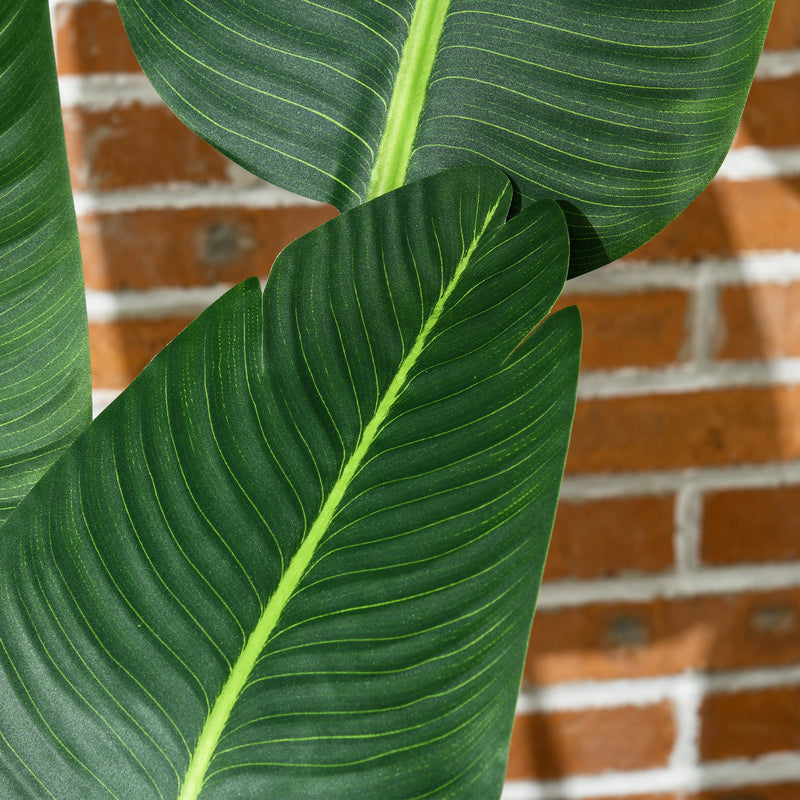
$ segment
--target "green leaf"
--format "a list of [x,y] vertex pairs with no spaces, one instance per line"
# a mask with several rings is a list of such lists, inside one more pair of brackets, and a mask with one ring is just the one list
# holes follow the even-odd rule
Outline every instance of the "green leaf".
[[0,798],[229,800],[233,798],[497,798],[501,791],[510,732],[535,599],[555,509],[575,401],[581,324],[574,307],[542,320],[563,286],[568,258],[564,218],[555,202],[536,203],[506,223],[511,191],[504,175],[473,166],[415,183],[344,214],[289,246],[274,265],[263,299],[255,278],[233,289],[185,330],[97,420],[19,506],[0,545],[0,699]]
[[91,420],[91,390],[86,310],[76,222],[68,173],[47,2],[42,0],[0,3],[0,525],[23,496]]
[[772,0],[628,0],[423,0],[389,3],[372,0],[263,0],[257,3],[222,0],[118,0],[129,36],[148,77],[177,115],[213,145],[257,175],[299,193],[346,209],[409,181],[464,163],[495,163],[513,179],[523,204],[542,198],[559,198],[568,215],[573,243],[571,274],[582,273],[632,251],[672,220],[711,180],[731,143],[753,75],[773,4]]

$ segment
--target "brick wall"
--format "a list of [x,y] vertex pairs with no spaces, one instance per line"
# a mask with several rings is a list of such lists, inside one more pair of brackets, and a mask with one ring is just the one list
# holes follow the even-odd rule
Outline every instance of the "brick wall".
[[[713,184],[672,226],[628,259],[570,283],[567,301],[580,304],[585,324],[584,366],[572,447],[512,743],[506,800],[629,798],[640,800],[795,800],[800,797],[800,0],[778,0],[773,25],[734,149]],[[226,285],[255,273],[263,277],[280,247],[331,216],[332,211],[253,180],[191,134],[171,116],[143,78],[127,45],[115,6],[108,0],[52,0],[67,135],[86,270],[96,402],[99,408]]]

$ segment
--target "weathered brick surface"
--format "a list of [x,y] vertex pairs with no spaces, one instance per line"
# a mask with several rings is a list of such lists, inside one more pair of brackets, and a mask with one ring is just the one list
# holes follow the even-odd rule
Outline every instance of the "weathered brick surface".
[[167,317],[155,319],[118,321],[102,323],[96,322],[89,324],[89,336],[93,385],[109,389],[123,389],[135,378],[153,357],[189,323],[192,319],[179,317]]
[[723,490],[707,494],[704,500],[701,547],[701,559],[705,564],[720,565],[786,561],[800,559],[800,486],[786,486],[773,488]]
[[[642,794],[620,794],[608,796],[604,796],[602,800],[699,800],[698,796],[689,794],[682,792],[676,793]],[[587,798],[584,800],[601,800],[598,796],[591,798]]]
[[82,2],[60,2],[54,8],[54,35],[58,68],[61,75],[68,75],[92,73],[139,72],[140,68],[128,41],[116,5],[108,0],[86,0]]
[[765,49],[774,51],[800,48],[800,2],[796,0],[776,0],[770,25],[765,44]]
[[190,182],[199,184],[228,181],[228,160],[183,125],[166,106],[132,103],[106,111],[92,111],[73,108],[64,109],[65,133],[73,185],[76,190],[106,190],[138,188],[173,182]]
[[334,212],[329,206],[303,206],[274,208],[212,208],[160,209],[86,215],[78,220],[87,286],[94,289],[149,289],[156,286],[191,286],[235,283],[253,275],[265,276],[280,250],[295,239],[333,216]]
[[700,753],[704,760],[744,757],[751,758],[772,753],[792,751],[800,752],[800,687],[781,687],[776,688],[708,695],[701,709]]
[[652,368],[686,361],[689,348],[689,317],[691,302],[689,293],[679,290],[654,290],[612,294],[575,294],[571,292],[559,301],[557,308],[576,304],[580,309],[584,332],[581,367],[585,370],[601,370],[635,366]]
[[667,764],[672,749],[675,732],[673,712],[670,703],[658,704],[522,715],[518,717],[512,737],[508,773],[509,779],[553,779],[574,774],[596,774],[611,770],[636,770],[663,766]]
[[603,680],[676,674],[688,669],[713,672],[792,665],[800,661],[800,589],[779,590],[634,602],[600,603],[560,609],[540,608],[534,620],[525,677],[531,685],[586,680]]
[[800,796],[800,783],[781,783],[772,785],[750,786],[744,786],[734,789],[708,790],[698,794],[687,795],[685,800],[797,800]]
[[735,141],[737,147],[752,146],[784,148],[800,144],[800,116],[797,112],[797,99],[800,94],[800,76],[790,76],[756,80],[753,84]]
[[[688,791],[682,791],[660,794],[631,794],[608,796],[604,796],[602,800],[798,800],[800,796],[800,783],[777,783],[770,785],[745,785],[732,789],[708,789],[700,792]],[[601,800],[600,798],[586,798],[586,800]]]
[[783,461],[800,458],[800,386],[781,386],[769,388],[738,388],[663,395],[646,395],[585,400],[578,403],[567,467],[567,474],[674,469]]
[[562,499],[558,509],[545,571],[545,580],[572,579],[593,579],[630,574],[660,572],[668,569],[674,564],[673,524],[675,499],[671,496],[646,496],[642,497],[601,499],[578,501]]
[[723,360],[752,360],[796,357],[800,355],[800,281],[786,284],[771,283],[727,286],[720,289],[718,300],[719,314],[715,335],[716,357]]

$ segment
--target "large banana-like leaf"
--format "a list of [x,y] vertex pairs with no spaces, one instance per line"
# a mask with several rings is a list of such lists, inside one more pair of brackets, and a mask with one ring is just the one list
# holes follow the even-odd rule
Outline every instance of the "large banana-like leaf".
[[97,420],[16,509],[0,547],[0,798],[167,800],[414,798],[498,798],[534,603],[553,518],[574,406],[581,326],[574,307],[543,319],[564,284],[568,257],[566,225],[557,203],[542,201],[506,222],[512,188],[497,170],[472,166],[412,184],[343,215],[294,243],[277,259],[263,297],[255,279],[232,290],[187,328]]
[[772,0],[413,0],[389,3],[372,0],[258,0],[118,0],[134,49],[150,80],[175,112],[200,135],[255,174],[301,194],[347,208],[407,182],[462,163],[487,162],[500,166],[514,180],[523,203],[540,198],[559,197],[568,215],[573,241],[572,274],[584,272],[633,250],[672,220],[708,184],[730,145],[756,65],[772,7]]
[[0,4],[0,525],[23,496],[91,419],[91,393],[86,312],[76,223],[68,173],[47,2],[43,0],[8,0]]

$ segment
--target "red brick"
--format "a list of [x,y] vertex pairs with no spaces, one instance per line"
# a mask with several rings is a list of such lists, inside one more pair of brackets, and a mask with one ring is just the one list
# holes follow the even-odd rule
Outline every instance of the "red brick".
[[691,792],[678,791],[673,793],[640,795],[640,794],[586,799],[587,800],[797,800],[800,796],[800,783],[785,784],[741,786],[737,788],[733,788],[714,790],[708,789],[697,793]]
[[788,50],[800,48],[800,0],[776,0],[772,18],[766,39],[765,48],[769,50]]
[[800,145],[800,116],[797,112],[797,104],[800,97],[800,76],[795,75],[786,77],[754,80],[735,140],[735,146],[790,147]]
[[675,793],[655,794],[640,794],[632,795],[628,794],[622,795],[604,796],[601,798],[586,798],[583,800],[702,800],[700,796],[679,791]]
[[651,470],[666,470],[705,466],[721,466],[772,461],[786,461],[800,457],[800,386],[778,386],[769,388],[746,388],[583,400],[578,403],[567,465],[567,474]]
[[545,580],[572,579],[592,579],[632,573],[646,573],[662,571],[671,567],[674,561],[673,534],[674,498],[670,496],[647,496],[643,497],[599,499],[580,501],[562,499],[559,503],[552,539],[545,570]]
[[791,665],[800,661],[800,589],[634,602],[601,603],[558,609],[540,609],[535,615],[524,679],[533,685],[582,680],[604,680],[674,674],[688,669],[714,671]]
[[585,800],[700,800],[694,795],[688,795],[682,792],[677,793],[659,794],[649,794],[643,795],[639,794],[633,795],[628,794],[622,795],[604,796],[601,798],[585,798]]
[[192,320],[180,317],[170,317],[161,319],[129,320],[104,323],[89,323],[89,334],[93,388],[121,389],[126,387],[161,349],[179,333]]
[[773,359],[800,356],[800,316],[796,313],[800,304],[800,281],[787,284],[760,284],[745,286],[728,286],[720,289],[718,301],[719,313],[718,329],[716,333],[716,357],[725,360]]
[[557,304],[557,308],[576,304],[580,309],[584,331],[582,357],[582,368],[589,370],[613,369],[629,366],[656,367],[668,365],[685,359],[688,345],[687,317],[689,309],[689,299],[686,292],[678,290],[660,290],[607,295],[568,294]]
[[55,42],[58,70],[63,75],[86,73],[119,72],[139,72],[140,68],[126,35],[116,4],[102,0],[89,0],[81,3],[60,3],[56,5],[54,14]]
[[715,790],[708,790],[696,795],[687,796],[684,800],[797,800],[800,795],[800,783],[783,783],[764,786],[747,786],[734,789]]
[[701,553],[702,562],[713,565],[790,560],[800,558],[800,537],[797,532],[800,518],[800,486],[756,489],[728,490],[709,493],[704,500]]
[[800,751],[800,687],[781,687],[777,688],[709,695],[705,699],[701,708],[700,754],[702,759],[709,760],[744,757],[752,758],[772,753],[788,751]]
[[90,288],[103,290],[146,289],[161,285],[184,286],[235,283],[251,275],[265,276],[279,251],[293,240],[334,216],[335,212],[330,206],[305,206],[266,208],[199,208],[143,210],[112,214],[102,213],[82,216],[79,225],[86,283]]
[[629,258],[639,260],[694,260],[710,256],[729,257],[743,251],[763,251],[800,250],[800,177],[792,177],[746,181],[715,180],[683,213],[652,240],[635,251]]
[[134,103],[108,111],[90,111],[74,108],[64,109],[65,133],[73,185],[76,190],[109,190],[172,182],[191,182],[198,183],[228,180],[228,160],[192,132],[165,106],[151,106]]
[[635,770],[666,766],[674,744],[675,726],[671,704],[665,702],[641,707],[628,706],[524,715],[516,717],[511,743],[508,771],[508,779],[554,779],[573,774],[596,774],[611,770]]

